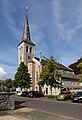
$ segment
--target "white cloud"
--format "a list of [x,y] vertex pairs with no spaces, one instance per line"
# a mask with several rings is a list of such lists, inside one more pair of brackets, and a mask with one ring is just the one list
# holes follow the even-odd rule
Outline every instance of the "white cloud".
[[5,68],[0,67],[0,76],[3,76],[7,74],[7,72],[3,69]]
[[[17,60],[17,49],[12,47],[13,46],[5,45],[7,44],[3,45],[5,44],[0,44],[1,45],[0,52],[0,63],[2,61],[7,63],[10,64],[16,64]],[[3,50],[3,48],[4,48],[4,49]],[[13,61],[15,62],[12,62]]]
[[[22,34],[22,30],[17,24],[16,18],[13,17],[13,14],[17,14],[17,12],[18,12],[16,8],[12,3],[12,2],[7,0],[5,3],[3,0],[3,6],[4,4],[3,10],[3,14],[6,21],[6,24],[13,34],[16,39],[19,40],[20,40]],[[19,22],[19,24],[20,24],[20,23]]]
[[[17,71],[17,66],[8,65],[4,64],[0,64],[0,72],[1,70],[0,75],[0,80],[1,80],[10,79],[8,78],[14,79],[16,71]],[[2,73],[3,73],[3,74],[2,75]]]
[[[47,43],[44,39],[45,37],[45,33],[44,35],[43,30],[42,32],[40,28],[41,26],[40,25],[42,24],[38,25],[31,24],[32,37],[32,41],[35,42],[36,46],[35,50],[36,48],[35,55],[35,56],[39,56],[41,51],[43,53],[41,54],[46,54],[46,56],[48,52],[47,52],[49,48],[48,47],[48,41]],[[40,46],[41,46],[41,47],[40,48]]]
[[69,3],[68,7],[70,7],[70,9],[66,8],[66,6],[68,2],[65,1],[66,3],[66,5],[63,4],[64,1],[60,2],[62,1],[60,0],[54,0],[52,4],[52,8],[54,19],[54,26],[58,27],[57,28],[58,36],[59,36],[58,41],[61,42],[62,42],[66,45],[70,45],[70,46],[72,45],[74,41],[73,40],[79,29],[82,28],[82,11],[81,13],[82,9],[82,1],[79,2],[81,3],[76,4],[77,2],[76,0],[74,6],[70,5],[73,4],[70,0]]

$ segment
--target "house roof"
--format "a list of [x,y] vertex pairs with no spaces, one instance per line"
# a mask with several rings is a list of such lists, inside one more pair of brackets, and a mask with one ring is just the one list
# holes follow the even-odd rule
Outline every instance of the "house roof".
[[66,78],[71,80],[71,79],[75,80],[79,80],[80,79],[78,75],[68,73],[64,73],[60,76],[63,78]]
[[67,71],[69,71],[73,72],[73,70],[68,67],[67,67],[62,64],[58,63],[58,65],[59,69]]

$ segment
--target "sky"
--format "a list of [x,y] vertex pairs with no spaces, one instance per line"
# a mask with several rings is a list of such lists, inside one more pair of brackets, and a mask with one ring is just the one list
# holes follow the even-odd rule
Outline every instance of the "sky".
[[0,80],[3,80],[11,78],[14,79],[14,77],[18,67],[18,44],[21,42],[23,33],[23,29],[26,15],[26,11],[25,9],[28,5],[28,18],[30,31],[31,39],[36,45],[35,50],[35,56],[38,57],[40,56],[40,52],[42,52],[42,55],[49,59],[52,54],[57,61],[57,62],[61,63],[67,66],[75,62],[81,57],[82,57],[82,0],[0,0]]

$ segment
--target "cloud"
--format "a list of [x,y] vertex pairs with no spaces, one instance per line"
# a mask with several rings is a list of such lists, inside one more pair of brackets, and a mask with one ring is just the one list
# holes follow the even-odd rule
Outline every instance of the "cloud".
[[[2,44],[0,43],[1,46],[0,51],[0,62],[4,62],[8,64],[15,65],[16,65],[17,59],[17,49],[12,47],[13,46],[5,45],[7,44]],[[4,49],[3,50],[3,48],[4,48]],[[13,61],[15,62],[12,62]]]
[[[69,1],[65,1],[63,0],[61,3],[61,0],[54,0],[52,3],[52,8],[54,19],[55,23],[54,21],[54,26],[56,26],[59,38],[58,36],[58,42],[62,42],[61,41],[66,45],[70,45],[70,47],[73,43],[73,40],[79,29],[82,28],[82,16],[81,18],[82,14],[82,9],[81,2],[82,4],[81,0],[78,4],[76,0],[73,2],[74,1],[70,2],[72,1],[67,2]],[[74,4],[73,6],[71,5]],[[70,5],[70,10],[69,8]]]
[[6,75],[7,73],[1,66],[0,69],[0,76]]
[[[17,24],[17,20],[16,22],[17,19],[15,17],[17,13],[18,15],[18,12],[15,6],[16,5],[12,5],[14,4],[10,1],[6,0],[7,1],[3,1],[3,7],[4,5],[3,10],[3,15],[6,21],[7,22],[5,22],[7,26],[10,30],[15,38],[18,40],[20,40],[22,34],[22,30]],[[20,24],[20,23],[19,22],[19,24]]]
[[[12,47],[12,46],[1,44],[0,53],[0,68],[1,66],[0,70],[2,70],[2,72],[0,74],[0,78],[1,80],[4,79],[2,80],[10,78],[14,78],[15,72],[17,68],[17,49]],[[1,69],[2,68],[4,69]]]
[[0,72],[2,70],[1,74],[2,73],[5,73],[1,75],[0,73],[0,80],[10,79],[8,78],[14,79],[16,71],[17,71],[17,66],[7,65],[3,63],[4,64],[0,64]]
[[[41,30],[41,24],[35,25],[37,24],[31,24],[30,28],[31,28],[32,37],[32,41],[36,44],[35,52],[35,56],[39,56],[41,51],[43,53],[41,54],[47,55],[48,52],[46,51],[49,51],[48,44],[49,43],[44,40],[45,36],[44,32]],[[41,47],[40,48],[40,46],[41,46]]]

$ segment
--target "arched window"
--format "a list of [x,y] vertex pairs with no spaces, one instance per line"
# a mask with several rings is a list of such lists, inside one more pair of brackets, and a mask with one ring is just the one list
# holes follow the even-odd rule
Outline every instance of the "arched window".
[[30,53],[32,53],[32,47],[30,47],[29,50]]
[[28,46],[26,46],[26,52],[28,52]]
[[36,73],[36,79],[38,82],[38,70]]

